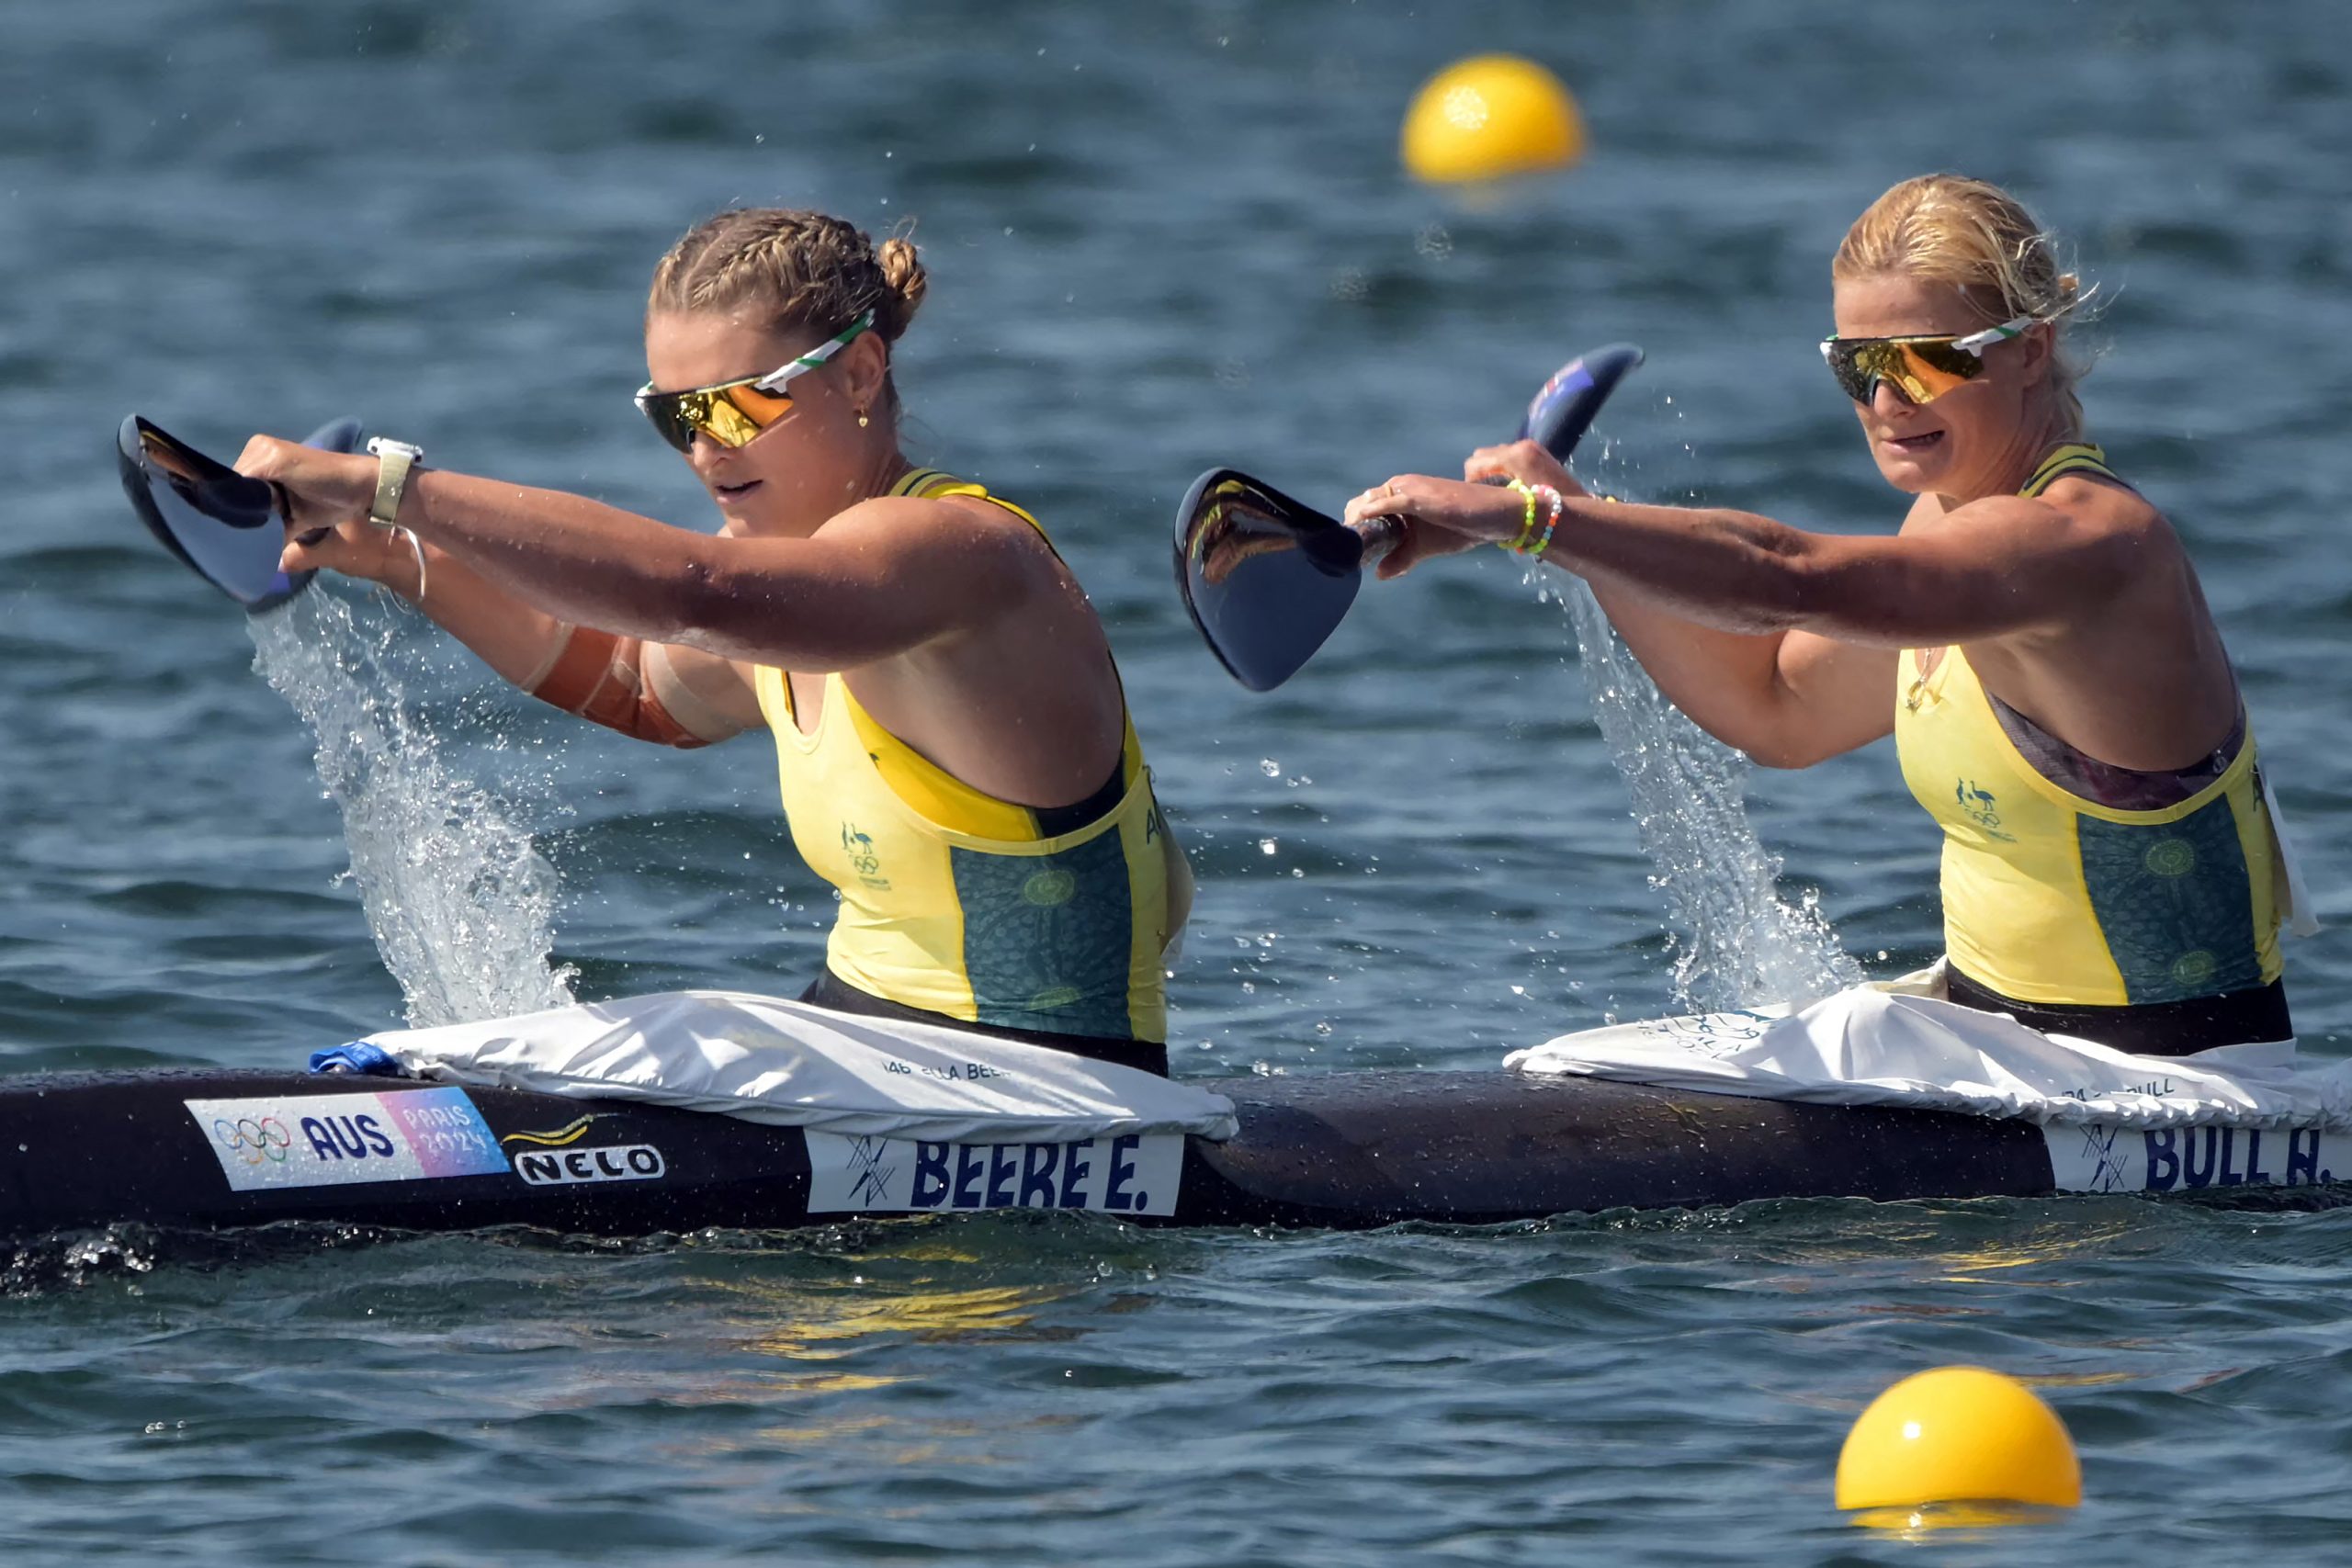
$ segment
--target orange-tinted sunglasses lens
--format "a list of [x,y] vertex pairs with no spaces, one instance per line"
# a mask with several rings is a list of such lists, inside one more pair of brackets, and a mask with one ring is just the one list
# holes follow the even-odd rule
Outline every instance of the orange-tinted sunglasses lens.
[[662,439],[682,453],[690,453],[695,434],[699,431],[724,446],[740,449],[777,421],[793,404],[789,393],[766,394],[752,389],[754,378],[739,383],[680,392],[640,394],[639,404]]
[[1893,385],[1912,404],[1925,404],[1979,375],[1984,367],[1983,357],[1956,347],[1956,337],[1826,339],[1821,351],[1841,389],[1856,402],[1869,403],[1881,381]]

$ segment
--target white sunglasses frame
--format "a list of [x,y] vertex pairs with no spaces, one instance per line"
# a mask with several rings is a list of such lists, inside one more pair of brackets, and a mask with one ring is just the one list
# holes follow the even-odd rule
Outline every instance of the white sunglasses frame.
[[653,396],[678,397],[714,392],[747,386],[752,389],[768,396],[782,395],[786,386],[797,377],[823,365],[845,346],[874,325],[874,312],[869,309],[835,337],[773,371],[755,378],[742,378],[673,392],[662,392],[649,380],[633,398],[641,412]]

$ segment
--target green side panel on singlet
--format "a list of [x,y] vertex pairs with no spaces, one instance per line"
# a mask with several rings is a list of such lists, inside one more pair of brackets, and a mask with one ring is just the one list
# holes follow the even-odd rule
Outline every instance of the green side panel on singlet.
[[2216,798],[2180,820],[2154,829],[2084,816],[2076,820],[2086,890],[2132,1005],[2169,1002],[2258,987],[2266,983],[2253,917],[2255,900],[2235,814],[2228,797]]
[[1020,860],[953,846],[949,851],[956,894],[965,913],[963,961],[979,1024],[1117,1038],[1129,1038],[1131,956],[1135,934],[1128,861],[1115,831],[1056,852]]

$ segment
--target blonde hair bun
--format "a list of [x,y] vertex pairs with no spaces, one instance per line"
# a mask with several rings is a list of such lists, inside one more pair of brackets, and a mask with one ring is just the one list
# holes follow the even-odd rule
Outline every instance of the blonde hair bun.
[[877,307],[876,323],[885,337],[894,342],[910,322],[927,293],[928,276],[918,256],[917,247],[908,239],[894,234],[876,247],[875,255],[883,283],[892,299]]

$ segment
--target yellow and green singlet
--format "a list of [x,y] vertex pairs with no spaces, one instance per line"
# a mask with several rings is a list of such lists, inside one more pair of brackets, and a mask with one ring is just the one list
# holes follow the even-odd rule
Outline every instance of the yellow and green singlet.
[[[833,976],[868,996],[983,1028],[1156,1043],[1166,1039],[1164,954],[1181,925],[1186,892],[1130,716],[1117,773],[1090,802],[1054,812],[998,800],[960,781],[892,734],[859,705],[840,673],[829,674],[815,731],[799,728],[784,671],[760,666],[753,685],[776,748],[782,802],[798,853],[841,894],[826,961]],[[890,494],[985,499],[1045,532],[1033,515],[982,488],[930,468],[903,477]]]
[[[1953,646],[1924,671],[1920,650],[1905,650],[1899,660],[1894,731],[1906,785],[1942,829],[1941,889],[1948,956],[1954,970],[2007,998],[2055,1007],[2120,1008],[2184,1002],[2265,987],[2279,979],[2283,864],[2259,780],[2256,748],[2249,727],[2233,757],[2215,757],[2210,783],[2157,809],[2120,809],[2073,792],[2026,758],[1961,649]],[[2115,478],[2097,447],[2074,444],[2055,450],[2019,493],[2032,497],[2066,474]]]

